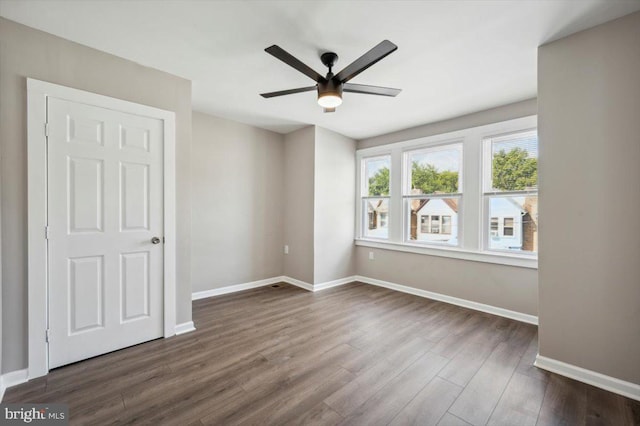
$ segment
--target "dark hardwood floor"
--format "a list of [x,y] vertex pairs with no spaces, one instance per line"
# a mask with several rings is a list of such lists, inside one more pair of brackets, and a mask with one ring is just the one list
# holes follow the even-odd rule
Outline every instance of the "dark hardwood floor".
[[533,367],[537,348],[537,327],[526,324],[369,285],[355,283],[315,293],[282,284],[193,302],[196,332],[154,341],[54,370],[48,376],[8,389],[3,402],[68,402],[72,424],[229,425],[469,425],[640,425],[640,403]]

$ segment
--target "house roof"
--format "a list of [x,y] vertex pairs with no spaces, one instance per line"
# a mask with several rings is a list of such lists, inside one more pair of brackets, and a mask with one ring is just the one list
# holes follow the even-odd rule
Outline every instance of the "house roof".
[[425,199],[417,199],[413,200],[411,204],[411,208],[413,212],[418,212],[423,208],[432,200],[436,200],[438,199],[443,201],[450,208],[456,213],[458,213],[458,199],[454,198],[427,198]]

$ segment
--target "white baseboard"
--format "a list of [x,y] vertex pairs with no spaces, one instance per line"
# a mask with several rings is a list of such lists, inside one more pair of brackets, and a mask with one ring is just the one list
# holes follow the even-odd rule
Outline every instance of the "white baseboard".
[[280,281],[293,285],[312,292],[314,291],[314,287],[313,284],[308,283],[291,277],[286,276],[282,276],[281,278],[280,276]]
[[313,285],[313,291],[319,291],[327,289],[334,287],[344,285],[356,281],[356,276],[351,276],[339,279],[322,283],[316,284]]
[[543,356],[537,355],[534,365],[540,368],[596,387],[636,400],[640,401],[640,385],[625,381],[609,376],[590,370]]
[[283,281],[284,277],[280,276],[251,282],[234,285],[203,291],[192,293],[192,300],[196,300],[226,294],[257,288],[274,284]]
[[315,292],[350,283],[356,280],[355,276],[352,276],[339,279],[316,284],[312,284],[290,277],[286,276],[282,276],[281,281],[289,284],[297,286],[304,289],[308,291]]
[[0,402],[2,402],[6,389],[10,387],[24,383],[28,381],[28,372],[27,368],[22,370],[18,370],[6,373],[0,376]]
[[429,291],[381,280],[360,276],[355,276],[353,280],[390,289],[397,291],[447,303],[508,318],[527,323],[537,325],[539,317],[531,315],[505,309],[472,301]]
[[197,300],[247,290],[275,284],[281,282],[290,284],[312,292],[319,291],[349,283],[355,281],[356,277],[352,276],[317,284],[312,284],[287,276],[280,276],[271,278],[245,283],[192,293],[192,300]]
[[183,323],[175,325],[175,335],[179,335],[194,331],[196,330],[193,321]]

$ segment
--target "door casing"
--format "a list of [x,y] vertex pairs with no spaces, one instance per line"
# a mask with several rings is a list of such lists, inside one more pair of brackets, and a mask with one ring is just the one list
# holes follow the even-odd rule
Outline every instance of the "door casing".
[[164,135],[164,174],[163,179],[164,213],[163,308],[164,334],[165,338],[175,335],[176,321],[176,306],[175,287],[176,283],[175,156],[175,113],[148,106],[109,97],[46,82],[27,78],[27,98],[28,120],[27,126],[28,178],[28,379],[44,376],[49,372],[47,335],[48,323],[48,257],[45,230],[47,223],[47,140],[46,132],[47,114],[47,99],[51,97],[125,112],[162,120]]

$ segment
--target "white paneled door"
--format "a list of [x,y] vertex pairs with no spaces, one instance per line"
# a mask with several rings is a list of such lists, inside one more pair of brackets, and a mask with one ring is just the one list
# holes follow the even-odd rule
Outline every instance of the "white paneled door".
[[49,342],[49,368],[53,368],[163,336],[163,124],[161,120],[49,97],[47,106],[48,124],[48,194]]

